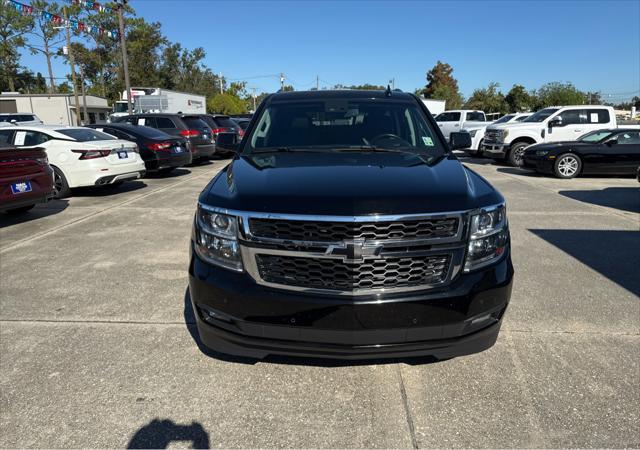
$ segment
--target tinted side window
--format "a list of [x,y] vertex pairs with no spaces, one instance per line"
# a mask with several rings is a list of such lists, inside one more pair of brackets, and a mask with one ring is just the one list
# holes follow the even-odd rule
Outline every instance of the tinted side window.
[[438,122],[459,121],[461,116],[460,112],[447,112],[439,114],[436,118]]
[[1,130],[0,128],[0,145],[5,144],[11,144],[13,141],[13,137],[14,131],[12,130]]
[[561,119],[563,125],[579,124],[583,124],[588,123],[587,118],[587,114],[586,110],[579,110],[569,110],[562,112],[559,116]]
[[609,123],[610,119],[610,115],[608,110],[604,109],[587,109],[588,117],[588,123]]
[[618,145],[636,145],[636,146],[640,145],[640,132],[625,132],[618,134],[617,139]]
[[171,119],[164,117],[156,117],[155,120],[156,123],[155,128],[166,129],[178,128],[176,126]]
[[32,131],[26,131],[24,142],[23,146],[36,146],[46,142],[50,139],[46,134],[38,132]]
[[468,115],[467,116],[466,120],[471,121],[484,121],[485,119],[484,115],[482,113],[476,112],[470,112],[466,114]]

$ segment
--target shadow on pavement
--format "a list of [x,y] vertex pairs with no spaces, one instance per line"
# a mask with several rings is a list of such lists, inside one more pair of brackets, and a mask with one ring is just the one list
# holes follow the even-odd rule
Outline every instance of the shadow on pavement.
[[320,358],[299,357],[279,355],[269,355],[263,360],[251,358],[229,355],[217,352],[206,347],[202,342],[199,336],[198,332],[193,308],[188,287],[186,288],[184,299],[184,317],[187,328],[191,336],[201,352],[207,356],[223,361],[244,364],[253,365],[259,362],[292,365],[298,365],[322,367],[340,367],[389,364],[403,363],[411,365],[421,365],[441,362],[435,358],[430,356],[395,359],[391,358],[383,359],[355,360],[344,360]]
[[[640,231],[608,230],[573,230],[551,229],[529,229],[530,232],[543,239],[609,279],[620,286],[636,295],[640,296],[640,276],[638,276],[638,267],[640,267]],[[567,274],[569,281],[572,274]]]
[[26,212],[17,214],[7,213],[0,213],[0,228],[7,226],[25,223],[45,217],[57,214],[65,210],[69,204],[68,200],[63,199],[61,200],[52,200],[44,204],[37,205],[36,207]]
[[191,442],[190,448],[199,449],[206,449],[210,448],[209,436],[201,424],[197,422],[193,422],[189,425],[181,425],[167,419],[162,420],[158,419],[153,419],[152,421],[138,430],[131,438],[127,446],[128,449],[167,449],[172,442]]
[[514,167],[502,167],[497,169],[497,171],[502,173],[518,175],[537,178],[544,177],[546,176],[533,170]]
[[144,178],[157,179],[168,179],[182,176],[190,174],[191,172],[190,170],[183,168],[177,168],[173,170],[168,172],[157,172],[147,173]]
[[136,181],[126,181],[120,185],[112,185],[98,186],[74,188],[71,194],[72,197],[102,197],[116,195],[141,189],[147,186],[143,181],[134,180]]
[[586,190],[564,191],[559,191],[560,194],[569,198],[586,203],[613,208],[624,211],[640,213],[640,188],[636,187],[612,187],[599,190]]

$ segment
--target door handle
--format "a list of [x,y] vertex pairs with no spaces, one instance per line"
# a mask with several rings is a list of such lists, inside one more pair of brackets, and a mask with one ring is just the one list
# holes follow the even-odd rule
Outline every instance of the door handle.
[[574,132],[582,132],[582,130],[578,129],[574,129]]
[[459,124],[454,124],[454,127],[459,127]]

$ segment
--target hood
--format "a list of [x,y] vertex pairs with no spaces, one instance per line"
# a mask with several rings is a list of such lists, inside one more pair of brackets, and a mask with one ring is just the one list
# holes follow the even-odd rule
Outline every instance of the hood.
[[589,143],[577,141],[557,141],[559,142],[541,143],[528,146],[525,152],[529,152],[539,150],[566,150],[566,148],[576,148],[592,146],[594,143]]
[[537,123],[539,122],[511,122],[509,123],[494,124],[487,126],[487,130],[496,130],[507,129],[511,130],[516,129],[527,129],[536,128],[540,126],[543,126],[543,122]]
[[430,165],[417,155],[395,153],[339,152],[319,153],[280,153],[249,156],[238,156],[216,176],[200,196],[200,201],[212,206],[235,210],[297,214],[342,215],[407,214],[447,212],[472,209],[504,201],[502,196],[480,176],[467,169],[454,156],[446,155]]

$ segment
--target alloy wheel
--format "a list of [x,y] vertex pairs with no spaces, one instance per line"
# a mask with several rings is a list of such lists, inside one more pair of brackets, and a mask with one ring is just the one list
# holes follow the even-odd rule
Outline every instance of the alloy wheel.
[[578,170],[579,164],[578,160],[574,157],[569,155],[570,156],[564,156],[558,163],[558,170],[560,174],[566,177],[571,177],[575,175]]

